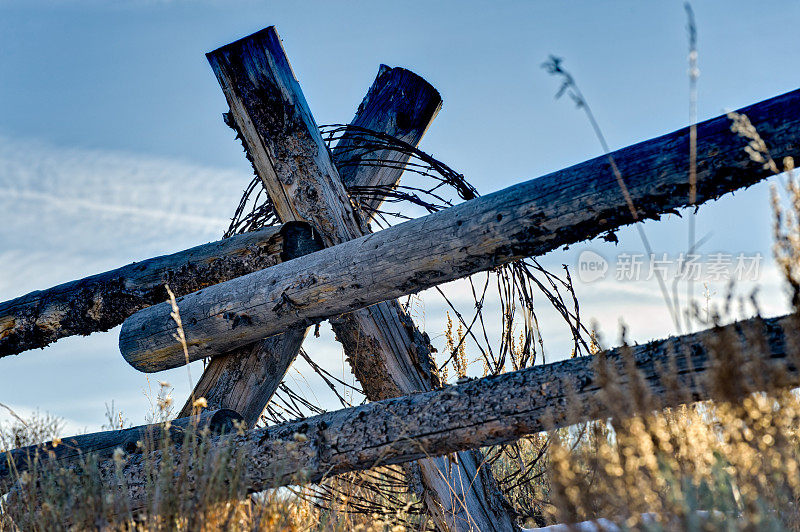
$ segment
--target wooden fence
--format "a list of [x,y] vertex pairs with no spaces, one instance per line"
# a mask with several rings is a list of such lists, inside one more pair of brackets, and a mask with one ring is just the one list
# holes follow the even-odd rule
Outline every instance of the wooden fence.
[[[393,165],[359,164],[337,168],[339,157],[359,141],[346,135],[332,151],[327,150],[273,27],[207,54],[231,109],[226,119],[237,132],[282,224],[128,266],[0,303],[0,357],[20,353],[71,335],[103,331],[123,322],[119,347],[126,360],[141,371],[159,371],[187,363],[183,348],[173,337],[175,326],[163,287],[167,282],[177,294],[190,360],[213,357],[193,395],[208,398],[211,410],[231,408],[251,428],[296,356],[309,326],[329,318],[371,404],[235,435],[211,436],[213,446],[235,445],[247,454],[247,487],[251,492],[287,483],[302,473],[309,482],[343,472],[411,461],[417,490],[441,530],[506,530],[515,525],[476,449],[550,428],[610,415],[597,376],[613,366],[624,386],[644,385],[660,407],[714,397],[705,376],[715,368],[708,340],[725,334],[741,347],[754,331],[767,339],[759,351],[748,350],[746,366],[759,368],[759,378],[746,376],[751,390],[800,384],[795,353],[796,318],[758,319],[632,348],[611,351],[601,357],[574,359],[442,388],[427,339],[394,298],[612,232],[620,227],[705,202],[762,180],[774,172],[743,150],[748,141],[732,132],[729,118],[722,116],[697,124],[697,199],[689,201],[689,127],[373,234],[366,223],[382,197],[360,207],[348,197],[348,188],[369,185],[390,189],[397,184],[408,156],[386,152]],[[441,107],[437,90],[410,71],[383,67],[351,123],[417,145]],[[800,156],[800,91],[794,91],[738,110],[755,125],[775,160]],[[142,501],[143,457],[130,447],[131,438],[155,432],[153,426],[74,439],[72,447],[86,453],[122,447],[132,452],[124,467],[133,506]],[[0,484],[25,466],[25,458],[42,446],[7,453]],[[282,448],[289,440],[300,446],[300,460],[282,460]],[[657,370],[660,364],[677,369],[673,386],[667,386]],[[110,487],[115,467],[109,461],[103,468]],[[611,169],[612,159],[624,180],[624,191]],[[457,488],[452,479],[471,479]]]

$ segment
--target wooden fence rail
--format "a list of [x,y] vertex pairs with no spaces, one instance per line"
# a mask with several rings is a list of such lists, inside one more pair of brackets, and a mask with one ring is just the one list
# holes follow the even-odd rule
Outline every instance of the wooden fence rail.
[[[740,393],[800,385],[800,318],[796,315],[767,319],[756,318],[691,334],[608,351],[601,356],[576,358],[485,378],[437,390],[372,403],[265,428],[249,430],[242,435],[221,436],[213,440],[215,450],[231,444],[246,455],[246,483],[249,491],[257,491],[298,481],[316,482],[333,475],[511,441],[529,434],[595,419],[605,419],[629,406],[628,415],[640,409],[658,409],[713,398],[732,399],[730,392],[720,391],[717,368],[736,378],[735,387]],[[142,455],[130,456],[123,470],[134,508],[142,504],[146,486]],[[118,486],[113,462],[103,466],[107,485]],[[629,400],[633,394],[650,399],[639,402]],[[617,382],[613,388],[603,386],[610,378]]]
[[12,450],[6,453],[0,454],[0,491],[11,486],[21,473],[36,465],[41,466],[44,460],[57,460],[61,466],[75,465],[91,457],[100,460],[111,458],[118,447],[127,455],[141,453],[145,449],[158,449],[164,437],[168,437],[176,444],[181,444],[188,429],[199,433],[206,429],[212,434],[233,433],[236,429],[235,422],[242,422],[242,416],[235,411],[223,409],[224,410],[204,410],[197,414],[173,420],[168,425],[164,423],[146,425],[117,430],[86,434],[64,438],[57,442],[52,441]]
[[165,282],[169,284],[174,293],[184,295],[227,280],[262,269],[321,248],[321,243],[313,237],[313,231],[308,224],[298,222],[279,227],[269,227],[168,255],[153,258],[44,290],[34,292],[0,304],[0,357],[19,353],[31,349],[43,347],[61,338],[107,330],[122,323],[128,316],[141,309],[166,300]]
[[[181,298],[179,304],[188,342],[189,360],[212,356],[299,325],[306,325],[488,269],[528,256],[537,255],[611,231],[625,225],[689,205],[688,164],[688,128],[613,153],[638,215],[633,216],[605,156],[461,204],[454,207],[316,252]],[[753,184],[772,174],[761,162],[752,161],[743,148],[747,143],[731,131],[729,118],[722,116],[698,124],[697,204]],[[174,327],[168,303],[146,308],[125,320],[120,335],[120,350],[127,361],[141,371],[154,372],[185,364],[182,348],[173,338]],[[800,90],[741,109],[758,129],[776,159],[800,154]]]

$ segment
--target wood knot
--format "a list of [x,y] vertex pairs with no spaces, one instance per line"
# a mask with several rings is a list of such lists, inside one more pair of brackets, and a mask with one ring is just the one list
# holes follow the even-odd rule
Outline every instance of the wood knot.
[[222,316],[225,320],[232,321],[231,328],[234,329],[240,325],[252,325],[252,319],[249,315],[242,313],[225,312]]
[[280,316],[292,310],[299,309],[305,306],[295,301],[288,296],[286,292],[282,292],[280,300],[271,310]]

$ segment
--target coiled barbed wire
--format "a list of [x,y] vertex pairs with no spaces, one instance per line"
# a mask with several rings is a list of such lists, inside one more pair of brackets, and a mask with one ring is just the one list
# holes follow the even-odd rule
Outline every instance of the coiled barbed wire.
[[[465,351],[465,344],[477,352],[485,375],[494,375],[509,370],[517,370],[544,362],[544,345],[534,304],[534,293],[541,293],[568,326],[572,337],[573,357],[590,353],[590,334],[580,320],[580,309],[568,268],[560,276],[546,269],[534,258],[514,262],[467,278],[473,301],[468,314],[448,297],[446,287],[435,288],[458,321],[460,334],[438,364],[440,372],[456,364],[453,359]],[[348,188],[352,203],[381,229],[422,214],[432,213],[480,195],[462,174],[421,150],[387,134],[349,125],[335,124],[321,126],[320,130],[329,149],[346,136],[348,140],[345,148],[336,148],[336,162],[339,169],[357,166],[402,169],[404,183],[391,186],[362,186]],[[423,510],[423,506],[411,498],[403,467],[393,466],[374,471],[353,473],[296,492],[323,508],[346,496],[349,511],[383,515],[393,512],[394,507],[402,507],[413,515]],[[224,237],[281,223],[259,177],[255,176],[245,189]],[[262,423],[271,424],[297,419],[323,412],[323,408],[284,380],[262,415]],[[301,355],[312,369],[333,392],[343,407],[366,401],[360,388],[337,378],[317,364],[302,350]],[[526,482],[534,482],[538,477],[536,464],[523,464],[517,472],[498,479],[501,490],[508,494]],[[486,326],[497,317],[485,315],[485,308],[491,298],[498,302],[502,334],[493,342]],[[504,457],[519,462],[519,450],[514,444],[491,447],[486,454],[488,464]],[[516,509],[522,516],[542,510],[529,504]],[[415,300],[410,298],[404,305],[409,310]]]

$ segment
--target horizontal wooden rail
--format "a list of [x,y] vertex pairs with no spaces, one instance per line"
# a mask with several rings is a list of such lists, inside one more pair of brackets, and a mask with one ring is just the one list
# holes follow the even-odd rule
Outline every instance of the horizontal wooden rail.
[[170,421],[169,426],[163,423],[147,425],[118,430],[87,434],[65,438],[58,442],[49,442],[17,449],[0,454],[0,490],[11,485],[21,473],[38,462],[40,464],[45,460],[57,460],[62,467],[78,463],[83,459],[87,459],[90,455],[98,460],[109,459],[118,448],[128,455],[139,453],[146,449],[158,449],[160,443],[167,434],[174,444],[181,444],[188,428],[197,431],[208,429],[211,434],[233,433],[236,429],[235,423],[244,421],[242,416],[232,410],[222,409],[220,410],[204,410],[198,414]]
[[[623,415],[709,399],[736,400],[746,393],[800,385],[798,366],[800,321],[796,315],[767,319],[756,318],[683,336],[609,351],[600,356],[577,358],[477,380],[443,389],[374,402],[293,422],[214,439],[211,444],[215,449],[231,444],[246,454],[246,483],[251,492],[304,480],[313,483],[332,475],[511,441],[525,435],[595,419],[604,419],[628,409]],[[123,469],[134,507],[143,501],[146,481],[141,456],[132,456]],[[112,463],[104,467],[109,486],[118,486]],[[614,387],[602,385],[614,380]],[[631,397],[645,398],[634,402]]]
[[280,227],[269,227],[168,255],[153,258],[44,290],[33,292],[10,301],[0,303],[0,357],[19,353],[26,350],[44,347],[60,338],[107,330],[123,322],[128,316],[141,309],[166,300],[165,282],[169,284],[174,293],[182,295],[259,270],[321,248],[320,243],[314,239],[309,225],[302,223],[293,223]]
[[[688,164],[688,128],[617,151],[613,155],[637,212],[634,217],[605,156],[506,189],[372,234],[185,296],[178,301],[187,338],[190,361],[216,355],[296,326],[316,323],[324,319],[418,291],[528,256],[540,255],[564,245],[576,243],[629,224],[689,205]],[[761,163],[752,161],[744,149],[746,142],[731,131],[731,122],[725,115],[697,124],[698,152],[696,205],[753,184],[772,174]],[[141,371],[154,372],[186,364],[182,348],[173,338],[175,327],[168,304],[158,304],[137,313],[124,322],[120,335],[120,350],[127,361]],[[748,115],[777,160],[786,156],[800,157],[800,91],[795,91],[739,110]]]

